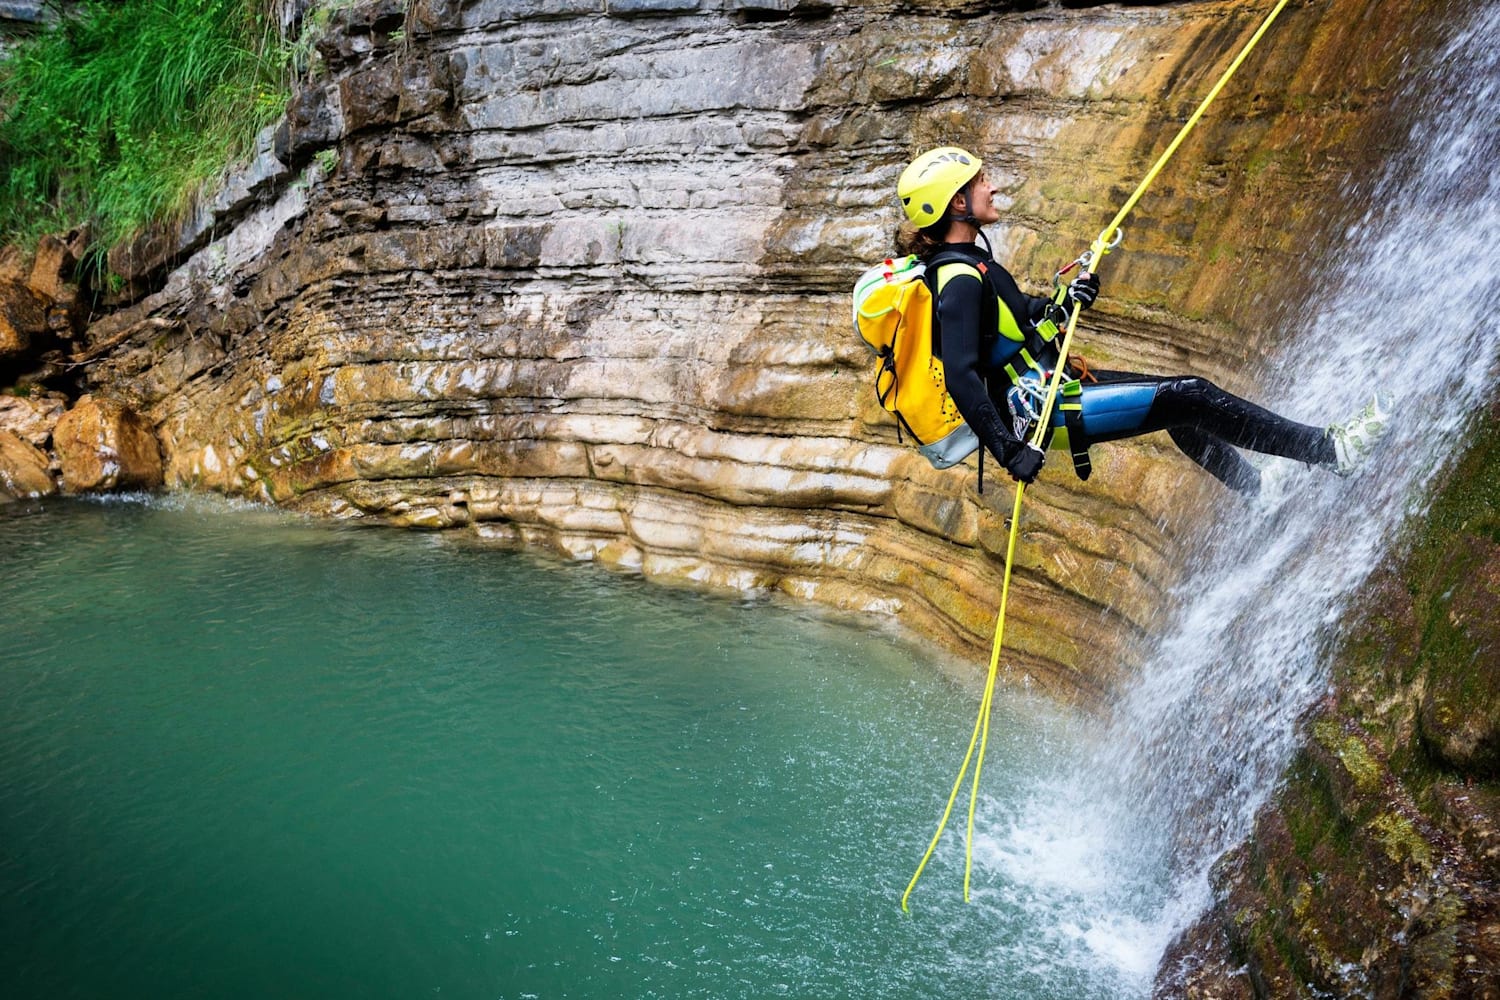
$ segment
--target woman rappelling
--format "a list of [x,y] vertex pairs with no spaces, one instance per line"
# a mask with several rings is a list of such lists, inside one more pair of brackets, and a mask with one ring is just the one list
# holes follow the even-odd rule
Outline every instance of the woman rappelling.
[[[1000,220],[992,185],[978,156],[951,145],[922,153],[902,172],[897,192],[910,226],[901,230],[902,251],[921,258],[935,303],[932,330],[932,355],[940,361],[948,395],[980,442],[1018,482],[1032,483],[1042,467],[1046,454],[1028,440],[1041,413],[1049,377],[1059,362],[1059,336],[1073,308],[1089,308],[1099,294],[1099,278],[1085,269],[1049,298],[1023,293],[1007,270],[993,259],[982,227]],[[1089,369],[1075,357],[1065,363],[1062,397],[1051,421],[1054,447],[1066,442],[1080,477],[1088,476],[1088,446],[1164,430],[1182,452],[1232,489],[1251,496],[1261,492],[1261,474],[1237,449],[1297,460],[1348,476],[1361,464],[1385,430],[1386,416],[1377,402],[1342,423],[1322,428],[1295,422],[1227,392],[1202,376],[1164,376]]]

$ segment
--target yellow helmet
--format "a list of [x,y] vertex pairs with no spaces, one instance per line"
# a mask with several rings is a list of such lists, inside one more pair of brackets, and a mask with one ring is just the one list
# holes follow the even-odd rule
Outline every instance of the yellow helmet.
[[943,219],[952,198],[982,170],[982,160],[960,147],[947,146],[931,150],[920,155],[904,170],[898,182],[898,194],[907,217],[919,228],[925,228]]

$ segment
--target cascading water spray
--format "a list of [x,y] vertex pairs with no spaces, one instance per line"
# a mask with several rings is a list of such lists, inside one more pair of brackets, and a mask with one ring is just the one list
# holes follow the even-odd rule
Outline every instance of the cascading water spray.
[[1018,885],[1038,885],[1068,913],[1059,936],[1144,988],[1168,942],[1209,903],[1208,869],[1217,858],[1244,837],[1300,742],[1300,721],[1328,687],[1327,655],[1348,607],[1371,570],[1395,545],[1404,521],[1424,509],[1429,481],[1452,459],[1473,412],[1488,393],[1500,346],[1487,296],[1500,280],[1500,127],[1493,112],[1500,83],[1500,51],[1484,41],[1500,35],[1500,5],[1489,4],[1441,50],[1433,71],[1413,83],[1421,123],[1412,130],[1407,156],[1362,196],[1372,208],[1348,233],[1337,270],[1316,302],[1318,320],[1288,349],[1267,394],[1274,409],[1310,423],[1341,416],[1362,406],[1376,390],[1394,400],[1391,434],[1367,467],[1348,482],[1297,465],[1282,500],[1227,504],[1193,558],[1172,622],[1163,630],[1138,682],[1121,697],[1096,754],[1078,774],[1043,789],[1012,819],[995,815],[986,860]]

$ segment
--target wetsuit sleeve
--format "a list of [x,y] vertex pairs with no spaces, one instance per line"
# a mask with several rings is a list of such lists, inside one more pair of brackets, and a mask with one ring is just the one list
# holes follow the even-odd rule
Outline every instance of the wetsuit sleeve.
[[983,297],[985,290],[978,275],[960,274],[949,279],[938,294],[937,311],[941,358],[943,362],[946,387],[960,413],[986,448],[1003,466],[1022,447],[986,391],[982,376],[983,318]]
[[1033,325],[1038,323],[1045,318],[1048,307],[1052,304],[1052,300],[1046,297],[1034,296],[1025,293],[1021,293],[1026,305],[1026,317]]

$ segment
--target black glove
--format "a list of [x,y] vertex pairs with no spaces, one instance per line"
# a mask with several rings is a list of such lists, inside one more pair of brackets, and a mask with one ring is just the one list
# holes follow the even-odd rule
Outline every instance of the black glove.
[[1044,463],[1045,457],[1043,450],[1033,444],[1028,444],[1014,451],[1003,465],[1016,481],[1030,485],[1035,480]]
[[1067,288],[1066,293],[1067,299],[1076,304],[1082,309],[1086,309],[1091,306],[1099,295],[1100,287],[1100,282],[1097,274],[1085,271],[1071,281]]

